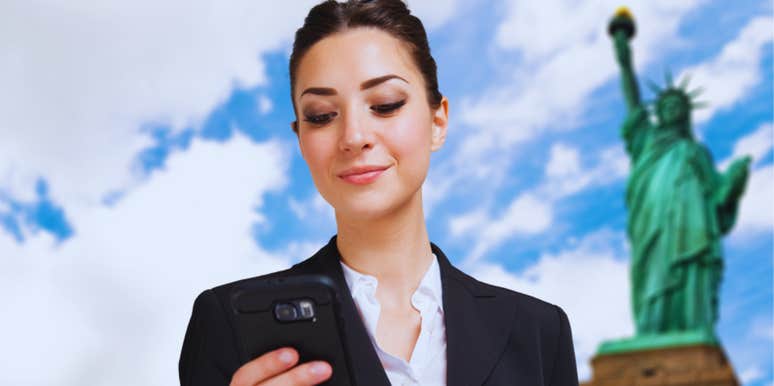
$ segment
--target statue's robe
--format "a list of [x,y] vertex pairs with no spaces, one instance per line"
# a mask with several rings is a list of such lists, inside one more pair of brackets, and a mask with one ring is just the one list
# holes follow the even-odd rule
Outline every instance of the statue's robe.
[[736,214],[736,207],[729,210],[720,206],[715,194],[724,182],[724,176],[716,172],[711,156],[706,147],[694,140],[689,133],[661,128],[652,124],[645,109],[640,107],[631,110],[622,128],[622,133],[632,165],[627,187],[626,199],[629,215],[627,230],[632,249],[631,275],[633,312],[638,334],[660,333],[691,330],[713,331],[718,312],[718,293],[723,266],[720,238],[732,227]]

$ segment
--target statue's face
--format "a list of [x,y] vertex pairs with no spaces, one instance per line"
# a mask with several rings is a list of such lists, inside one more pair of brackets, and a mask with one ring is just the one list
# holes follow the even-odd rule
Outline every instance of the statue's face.
[[657,112],[659,120],[662,125],[672,125],[686,123],[690,109],[685,98],[678,95],[670,94],[661,98],[658,102],[658,110]]

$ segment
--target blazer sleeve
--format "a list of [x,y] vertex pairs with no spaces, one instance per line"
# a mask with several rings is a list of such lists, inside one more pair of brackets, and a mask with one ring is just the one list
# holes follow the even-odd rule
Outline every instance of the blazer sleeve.
[[568,318],[565,312],[560,307],[555,306],[557,311],[559,324],[556,355],[553,368],[554,369],[550,384],[552,386],[578,386],[579,384],[571,330]]
[[206,290],[196,298],[185,335],[178,366],[180,382],[181,386],[227,386],[230,382],[232,376],[239,366],[239,357],[235,344],[235,340],[232,327],[226,317],[225,311],[213,290]]

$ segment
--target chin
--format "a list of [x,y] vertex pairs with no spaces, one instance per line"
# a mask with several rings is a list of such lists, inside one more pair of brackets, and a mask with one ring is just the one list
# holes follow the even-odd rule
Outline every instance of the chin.
[[337,215],[358,220],[375,220],[387,216],[395,211],[399,208],[404,206],[410,201],[410,197],[397,197],[393,194],[365,194],[367,195],[341,197],[337,205],[333,205]]
[[341,215],[359,220],[374,220],[385,216],[392,212],[394,206],[383,200],[360,200],[357,202],[350,202],[336,207],[336,212]]

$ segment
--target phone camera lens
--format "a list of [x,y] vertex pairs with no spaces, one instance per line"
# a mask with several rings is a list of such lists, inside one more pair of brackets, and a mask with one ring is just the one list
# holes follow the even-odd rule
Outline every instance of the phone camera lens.
[[297,319],[298,315],[297,309],[293,304],[289,303],[282,303],[276,305],[274,310],[275,312],[275,317],[280,321],[293,321]]

